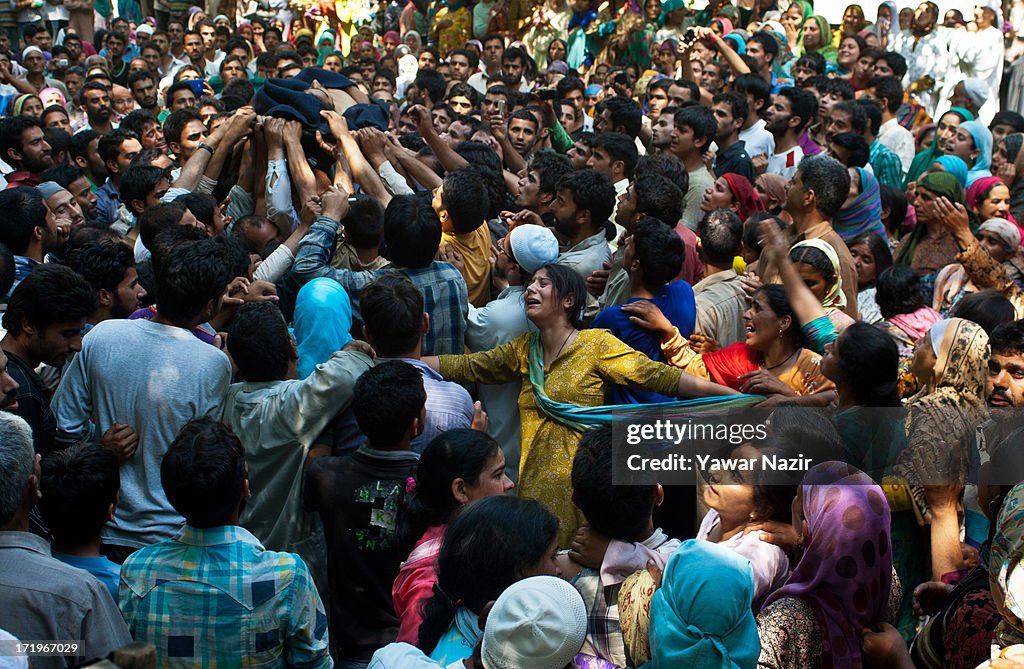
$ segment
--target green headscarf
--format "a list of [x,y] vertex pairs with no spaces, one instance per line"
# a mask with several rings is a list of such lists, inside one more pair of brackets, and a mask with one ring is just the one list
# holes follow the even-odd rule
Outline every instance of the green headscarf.
[[[930,147],[918,153],[913,160],[908,170],[904,183],[905,188],[910,183],[915,181],[925,172],[929,169],[939,156],[944,154],[938,147],[939,135],[937,131]],[[974,114],[964,108],[954,107],[944,113],[954,113],[961,117],[961,122],[965,122],[975,120]],[[942,120],[940,115],[938,120]]]
[[796,6],[801,9],[802,15],[799,26],[797,42],[797,50],[802,52],[803,27],[808,18],[813,17],[813,6],[808,2],[804,0],[795,0],[790,4]]
[[[821,37],[821,46],[817,49],[817,53],[821,54],[824,59],[835,62],[837,51],[836,47],[832,45],[833,36],[831,27],[827,19],[819,15],[814,15],[809,18],[818,24]],[[805,55],[807,51],[803,43],[804,37],[802,28],[801,30],[799,45],[800,55]],[[804,23],[807,23],[805,18]]]
[[[918,181],[917,188],[927,190],[939,196],[947,198],[954,204],[958,203],[966,207],[964,190],[955,176],[946,172],[930,172]],[[910,234],[905,237],[894,259],[895,264],[909,266],[912,262],[917,245],[923,238],[928,226],[919,221]]]
[[658,19],[658,26],[665,27],[668,16],[670,13],[682,8],[685,7],[683,0],[664,0],[661,4],[661,12]]

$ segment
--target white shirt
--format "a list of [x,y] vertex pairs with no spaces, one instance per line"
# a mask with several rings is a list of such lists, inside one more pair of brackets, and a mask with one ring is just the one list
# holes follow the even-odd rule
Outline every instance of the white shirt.
[[766,123],[764,119],[760,119],[749,128],[740,131],[738,138],[744,142],[747,154],[752,157],[759,155],[773,156],[775,148],[775,141],[774,137],[770,132],[766,130]]
[[802,147],[798,144],[789,150],[779,154],[774,154],[769,158],[766,172],[780,175],[789,181],[793,178],[804,155]]
[[903,175],[905,176],[915,155],[915,143],[913,135],[910,131],[904,128],[894,118],[881,124],[877,140],[882,144],[898,155],[902,163]]

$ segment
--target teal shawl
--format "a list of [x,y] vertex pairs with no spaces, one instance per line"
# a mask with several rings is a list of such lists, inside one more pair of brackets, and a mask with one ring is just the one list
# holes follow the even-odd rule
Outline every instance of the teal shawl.
[[611,424],[616,420],[649,416],[660,416],[673,409],[680,409],[689,414],[705,414],[717,411],[753,406],[765,400],[763,396],[747,395],[708,397],[646,405],[629,404],[596,406],[582,406],[557,401],[548,397],[544,390],[544,377],[543,354],[539,333],[535,333],[531,340],[528,363],[531,383],[535,399],[540,409],[548,416],[571,429],[582,432],[591,427]]

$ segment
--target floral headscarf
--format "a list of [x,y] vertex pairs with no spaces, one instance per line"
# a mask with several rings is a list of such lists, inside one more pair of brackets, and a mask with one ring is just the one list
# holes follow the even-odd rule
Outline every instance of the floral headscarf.
[[869,476],[845,463],[825,462],[810,469],[803,479],[800,493],[808,531],[805,537],[805,551],[786,584],[768,597],[765,606],[785,597],[800,598],[814,608],[823,627],[822,667],[847,669],[861,666],[861,633],[864,628],[886,618],[892,582],[892,553],[890,537],[890,508],[883,491]]

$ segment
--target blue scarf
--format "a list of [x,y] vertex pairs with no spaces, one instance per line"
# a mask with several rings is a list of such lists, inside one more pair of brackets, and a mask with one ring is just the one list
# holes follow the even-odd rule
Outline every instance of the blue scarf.
[[539,408],[549,417],[571,429],[582,432],[592,426],[612,424],[616,420],[649,416],[662,416],[670,409],[685,409],[688,414],[708,414],[716,411],[753,406],[765,400],[763,396],[745,395],[708,397],[646,405],[629,404],[619,405],[583,406],[551,400],[544,391],[544,372],[542,347],[539,333],[535,333],[531,340],[529,356],[529,373],[534,396]]

